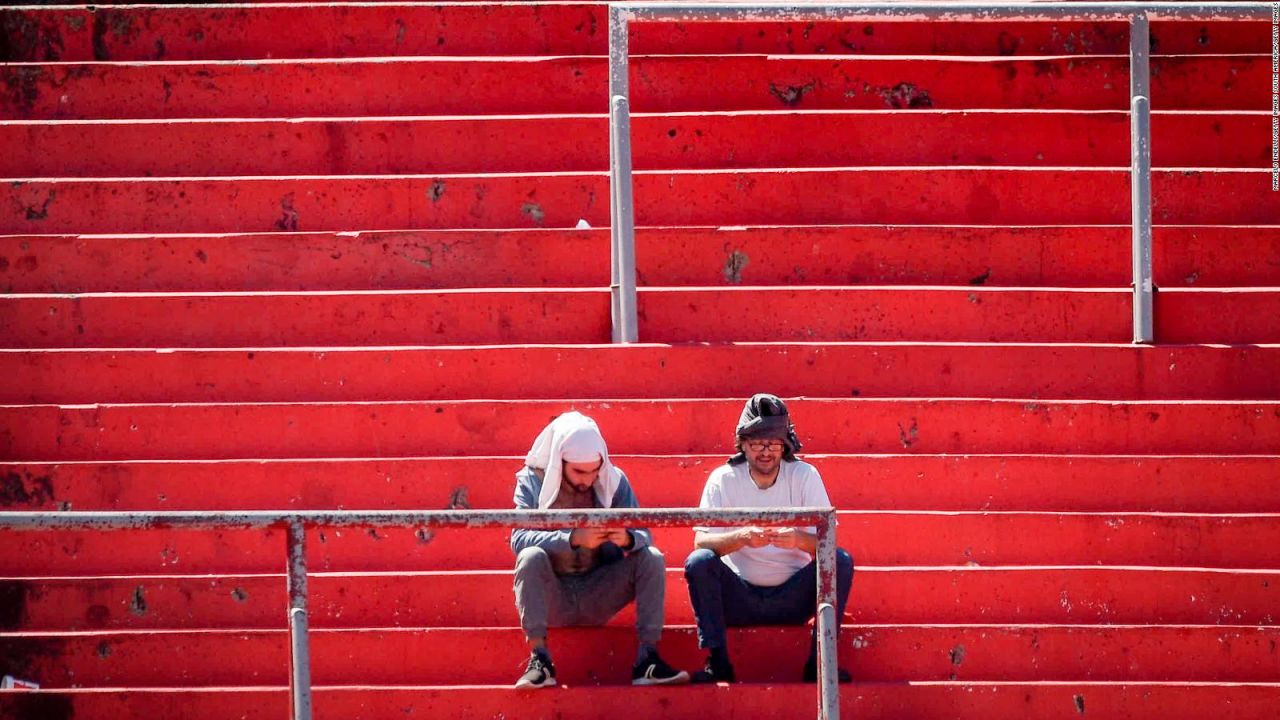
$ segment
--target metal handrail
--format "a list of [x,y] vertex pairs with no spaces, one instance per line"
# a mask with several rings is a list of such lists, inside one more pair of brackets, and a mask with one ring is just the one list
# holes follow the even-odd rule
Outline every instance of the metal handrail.
[[838,718],[838,704],[828,704],[837,696],[836,599],[836,510],[831,507],[808,507],[788,509],[721,508],[717,509],[476,510],[404,511],[227,511],[87,512],[0,512],[0,529],[24,531],[164,529],[209,530],[285,528],[289,604],[287,612],[291,653],[290,695],[292,720],[312,720],[312,707],[307,603],[308,597],[305,544],[306,528],[391,528],[400,527],[453,528],[513,528],[552,529],[614,526],[633,527],[687,527],[695,524],[716,527],[751,525],[771,526],[792,525],[816,526],[818,538],[816,558],[817,576],[816,614],[820,681],[819,718]]
[[920,2],[708,3],[657,2],[609,3],[609,80],[612,309],[614,342],[637,342],[635,242],[628,75],[628,28],[630,21],[763,21],[794,20],[853,21],[891,20],[896,21],[945,20],[949,21],[1038,20],[1130,21],[1132,268],[1133,343],[1154,343],[1153,298],[1149,78],[1149,23],[1150,19],[1183,21],[1264,20],[1273,18],[1273,3],[1259,2],[1222,3],[1180,2],[1039,2],[1024,0],[1004,3],[964,2],[924,3]]

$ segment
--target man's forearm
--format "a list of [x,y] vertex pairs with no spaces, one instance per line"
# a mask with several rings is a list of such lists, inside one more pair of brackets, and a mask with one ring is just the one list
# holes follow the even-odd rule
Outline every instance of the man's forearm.
[[550,552],[563,552],[570,549],[570,543],[571,531],[567,529],[561,530],[538,530],[518,528],[513,529],[510,542],[513,552],[518,555],[522,550],[531,547],[538,547]]
[[720,556],[734,552],[745,546],[745,542],[735,530],[727,532],[696,532],[694,545],[696,549],[708,549]]
[[797,548],[811,555],[816,555],[817,545],[817,537],[816,533],[812,533],[799,529],[796,530],[797,544]]

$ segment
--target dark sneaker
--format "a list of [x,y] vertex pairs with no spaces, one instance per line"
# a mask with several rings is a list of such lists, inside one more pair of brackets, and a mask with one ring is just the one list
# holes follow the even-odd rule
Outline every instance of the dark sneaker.
[[678,671],[663,661],[656,652],[650,652],[645,658],[634,666],[632,671],[633,685],[641,686],[654,685],[683,684],[689,682],[689,674],[684,671]]
[[[817,666],[816,659],[810,658],[805,664],[802,675],[803,681],[807,683],[817,683]],[[852,683],[851,674],[843,668],[837,668],[838,682],[843,684]]]
[[525,673],[518,679],[515,685],[516,688],[544,688],[556,686],[556,680],[554,676],[554,668],[549,657],[535,651],[530,655]]
[[691,682],[696,684],[727,683],[737,682],[732,664],[728,660],[718,661],[709,656],[703,669],[695,672],[692,676]]

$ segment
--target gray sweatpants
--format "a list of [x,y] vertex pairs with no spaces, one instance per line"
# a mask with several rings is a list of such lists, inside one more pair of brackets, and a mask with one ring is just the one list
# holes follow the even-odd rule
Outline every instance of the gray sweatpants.
[[636,623],[639,642],[653,644],[658,642],[664,622],[665,565],[662,553],[651,546],[627,555],[621,560],[599,567],[581,576],[556,576],[548,555],[542,548],[530,547],[521,551],[517,557],[514,576],[515,601],[526,638],[546,638],[548,627],[603,625],[634,599],[636,606]]

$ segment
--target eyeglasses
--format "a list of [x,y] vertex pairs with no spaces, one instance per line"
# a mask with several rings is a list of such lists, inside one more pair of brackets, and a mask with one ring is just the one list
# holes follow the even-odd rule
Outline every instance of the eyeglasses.
[[783,449],[784,443],[780,441],[750,441],[744,444],[753,452],[761,452],[767,449],[773,452],[778,452]]

